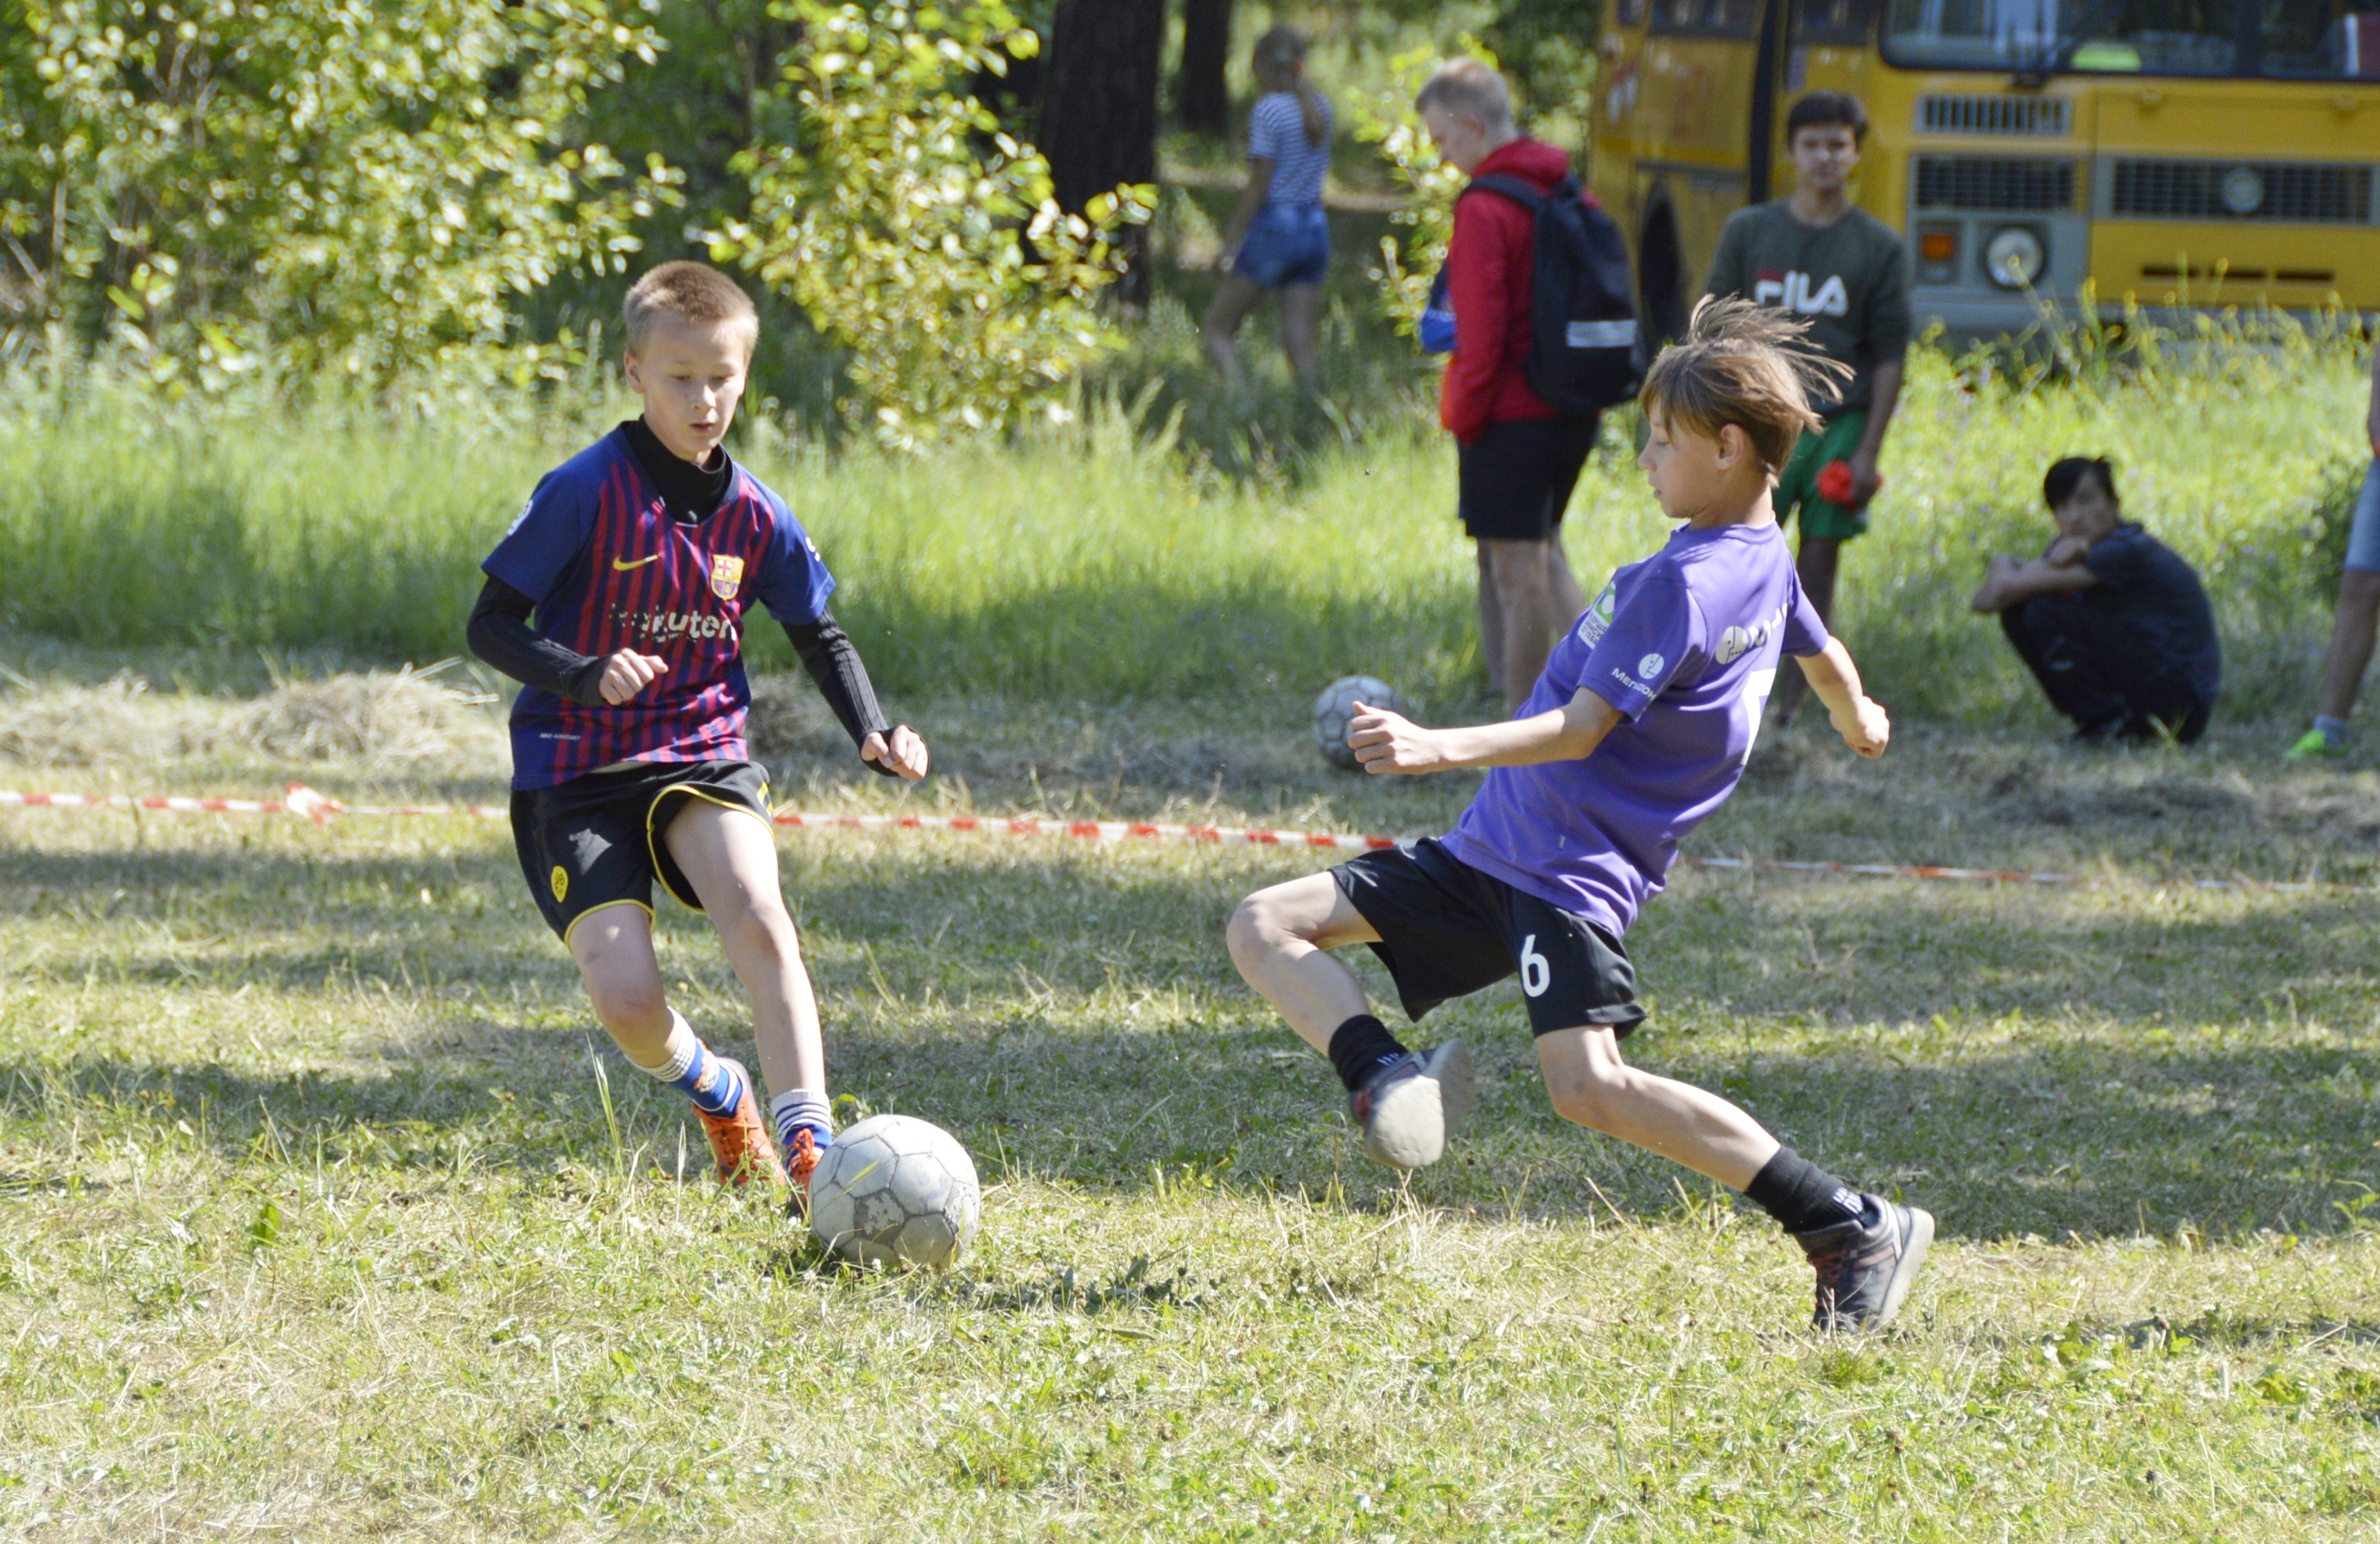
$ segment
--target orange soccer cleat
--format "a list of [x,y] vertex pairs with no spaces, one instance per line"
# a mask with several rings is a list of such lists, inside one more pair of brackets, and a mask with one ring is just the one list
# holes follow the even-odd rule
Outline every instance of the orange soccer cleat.
[[792,1204],[798,1215],[808,1217],[811,1180],[820,1161],[821,1154],[810,1128],[804,1126],[796,1129],[787,1150],[784,1168],[793,1188]]
[[782,1185],[785,1178],[773,1143],[757,1106],[750,1076],[739,1063],[726,1062],[743,1080],[745,1093],[731,1114],[715,1116],[696,1109],[708,1137],[722,1183],[739,1185],[756,1183]]

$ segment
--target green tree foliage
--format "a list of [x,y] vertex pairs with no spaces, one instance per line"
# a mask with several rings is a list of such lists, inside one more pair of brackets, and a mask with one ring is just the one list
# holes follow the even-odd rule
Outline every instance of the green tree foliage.
[[[1398,55],[1389,61],[1390,85],[1368,98],[1357,98],[1350,103],[1351,121],[1358,140],[1378,145],[1393,182],[1409,196],[1391,221],[1406,234],[1389,233],[1379,239],[1380,261],[1367,270],[1378,287],[1380,309],[1406,335],[1415,333],[1451,235],[1453,201],[1465,178],[1440,157],[1411,104],[1423,84],[1446,56],[1434,47],[1425,46]],[[1494,56],[1471,39],[1466,49],[1495,64]]]
[[717,259],[741,261],[793,298],[829,337],[851,353],[846,372],[874,434],[902,449],[965,432],[996,429],[1034,412],[1060,413],[1065,383],[1086,364],[1121,343],[1096,299],[1120,271],[1111,235],[1149,216],[1155,189],[1130,186],[1099,197],[1081,216],[1063,213],[1053,200],[1047,161],[1003,130],[970,85],[1038,52],[1038,41],[1000,0],[966,0],[950,8],[781,0],[775,13],[799,24],[799,40],[786,54],[780,88],[800,109],[793,142],[756,146],[735,162],[752,186],[750,218],[725,222],[711,238]]
[[1583,152],[1586,147],[1593,89],[1597,80],[1597,53],[1604,0],[1502,0],[1494,18],[1482,30],[1481,42],[1495,54],[1516,95],[1516,107],[1529,131]]
[[699,253],[687,234],[744,215],[750,202],[750,187],[734,168],[735,158],[756,145],[788,142],[797,135],[798,107],[780,88],[783,58],[801,35],[796,22],[773,11],[770,0],[673,0],[654,12],[650,23],[661,48],[657,59],[629,66],[620,81],[593,97],[587,115],[588,134],[633,164],[656,155],[684,174],[682,208],[656,212],[644,230],[653,261]]
[[219,381],[270,358],[293,371],[329,370],[372,381],[478,347],[516,346],[517,302],[568,270],[619,274],[638,244],[632,223],[675,197],[673,173],[657,158],[634,176],[602,145],[573,140],[591,94],[619,79],[626,60],[655,55],[644,0],[0,0],[0,235],[6,242],[0,303],[16,319],[89,344],[110,338],[129,349],[159,382]]

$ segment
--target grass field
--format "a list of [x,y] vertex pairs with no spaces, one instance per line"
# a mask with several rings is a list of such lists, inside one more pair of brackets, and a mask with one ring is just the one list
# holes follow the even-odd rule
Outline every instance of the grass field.
[[[1452,454],[1405,395],[1376,382],[1346,432],[1270,456],[1240,445],[1240,475],[1169,436],[1166,407],[1092,395],[1078,423],[1010,446],[899,461],[758,433],[738,452],[789,495],[844,583],[836,602],[882,684],[919,698],[978,695],[1068,702],[1294,700],[1353,669],[1380,675],[1427,704],[1453,705],[1482,686],[1471,637],[1472,555],[1453,518]],[[568,407],[504,389],[455,395],[404,414],[288,406],[274,395],[167,405],[93,379],[46,383],[27,367],[12,384],[24,410],[0,424],[0,625],[92,647],[425,663],[457,652],[477,567],[540,473],[627,410],[590,383]],[[2071,451],[2114,456],[2129,509],[2200,565],[2216,598],[2229,654],[2227,714],[2303,713],[2335,577],[2308,530],[2361,473],[2362,364],[2346,346],[2194,346],[2150,368],[2092,361],[2058,379],[1989,377],[1935,350],[1919,352],[1872,533],[1846,556],[1842,630],[1859,658],[1904,710],[1983,723],[2034,712],[2034,694],[1990,626],[1963,605],[1992,552],[2039,550],[2049,529],[2037,492],[2047,462]],[[1567,522],[1572,560],[1590,583],[1658,543],[1663,528],[1616,422]],[[1154,383],[1199,379],[1189,313],[1168,306],[1143,329],[1134,367]],[[1222,403],[1211,390],[1172,400],[1189,418],[1241,416],[1261,438],[1264,403]],[[752,634],[758,658],[783,663],[784,641],[765,626]]]
[[[338,823],[16,812],[0,830],[0,1535],[49,1540],[143,1538],[1086,1539],[2350,1539],[2380,1528],[2380,1272],[2373,771],[2278,772],[2263,735],[2223,728],[2193,754],[2078,754],[2034,738],[1913,724],[1881,764],[1858,764],[1809,729],[1772,738],[1696,853],[2041,865],[2127,881],[2072,891],[1682,874],[1632,938],[1656,1014],[1633,1046],[1643,1063],[1727,1089],[1831,1167],[1935,1210],[1944,1235],[1899,1328],[1839,1344],[1806,1332],[1808,1273],[1769,1225],[1677,1171],[1565,1126],[1548,1112],[1510,988],[1432,1019],[1482,1051],[1482,1104],[1451,1159],[1402,1185],[1356,1155],[1329,1072],[1239,986],[1219,942],[1233,898],[1316,860],[1302,854],[847,834],[786,836],[786,879],[825,1004],[838,1091],[948,1125],[975,1151],[989,1185],[979,1254],[946,1278],[889,1279],[837,1270],[776,1215],[695,1179],[703,1146],[680,1109],[601,1046],[565,957],[532,919],[502,828],[460,821]],[[1072,710],[958,698],[909,704],[948,768],[926,804],[1433,830],[1467,796],[1465,778],[1379,786],[1320,771],[1286,722],[1189,709]],[[295,774],[338,793],[406,785],[490,796],[486,764],[285,763],[176,721],[188,759],[6,769],[0,783],[256,792]],[[697,918],[665,914],[665,960],[691,1016],[735,1045],[738,996]],[[817,714],[794,714],[771,741],[782,782],[810,804],[865,808],[886,794],[820,760]],[[2182,873],[2336,881],[2304,891],[2159,888]]]

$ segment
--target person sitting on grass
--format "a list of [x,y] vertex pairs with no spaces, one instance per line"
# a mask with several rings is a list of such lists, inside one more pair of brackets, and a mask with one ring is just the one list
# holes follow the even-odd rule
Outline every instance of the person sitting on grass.
[[1364,855],[1335,869],[1268,888],[1245,899],[1229,923],[1228,946],[1242,975],[1340,1073],[1370,1157],[1406,1169],[1436,1161],[1474,1102],[1472,1060],[1459,1039],[1414,1053],[1371,1013],[1358,978],[1326,951],[1366,942],[1389,969],[1409,1017],[1518,973],[1548,1092],[1564,1118],[1673,1160],[1748,1197],[1797,1238],[1817,1271],[1815,1322],[1822,1330],[1881,1326],[1896,1313],[1934,1234],[1928,1214],[1855,1189],[1788,1149],[1743,1110],[1712,1092],[1627,1066],[1619,1044],[1646,1015],[1621,937],[1676,861],[1679,843],[1733,791],[1752,749],[1781,656],[1790,653],[1857,755],[1881,756],[1890,736],[1888,720],[1803,592],[1770,499],[1798,434],[1817,425],[1807,384],[1842,368],[1793,348],[1805,325],[1744,301],[1704,299],[1682,343],[1659,355],[1641,393],[1651,438],[1639,458],[1665,516],[1686,522],[1655,555],[1621,569],[1559,644],[1516,718],[1484,727],[1432,730],[1367,705],[1351,724],[1348,742],[1372,774],[1492,767],[1454,833]]
[[[832,1131],[818,1012],[780,887],[766,771],[748,758],[744,731],[750,699],[740,639],[756,601],[781,623],[867,765],[911,780],[927,773],[928,748],[911,730],[888,725],[857,654],[827,606],[835,580],[783,499],[730,459],[721,443],[734,419],[759,332],[754,306],[734,281],[700,262],[674,261],[647,273],[625,296],[626,378],[645,410],[545,477],[482,566],[488,578],[468,626],[473,652],[525,685],[512,710],[512,822],[522,870],[540,910],[577,964],[599,1020],[630,1063],[690,1096],[723,1182],[793,1185],[797,1206]],[[651,935],[654,879],[685,906],[707,913],[747,993],[783,1161],[759,1116],[747,1069],[711,1050],[667,1000]]]
[[1977,614],[1998,614],[2005,634],[2058,712],[2075,723],[2078,741],[2170,739],[2187,745],[2204,734],[2218,693],[2221,671],[2220,644],[2206,591],[2189,565],[2136,522],[2124,521],[2111,461],[2071,456],[2054,462],[2044,478],[2043,493],[2059,531],[2042,556],[2028,563],[2005,553],[1994,557],[1970,604]]

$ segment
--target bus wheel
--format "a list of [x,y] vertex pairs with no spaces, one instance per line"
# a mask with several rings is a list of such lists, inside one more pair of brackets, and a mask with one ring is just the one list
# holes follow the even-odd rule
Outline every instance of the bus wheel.
[[1665,199],[1656,201],[1647,213],[1639,243],[1640,312],[1649,343],[1656,349],[1682,336],[1686,329],[1688,285],[1673,208]]

